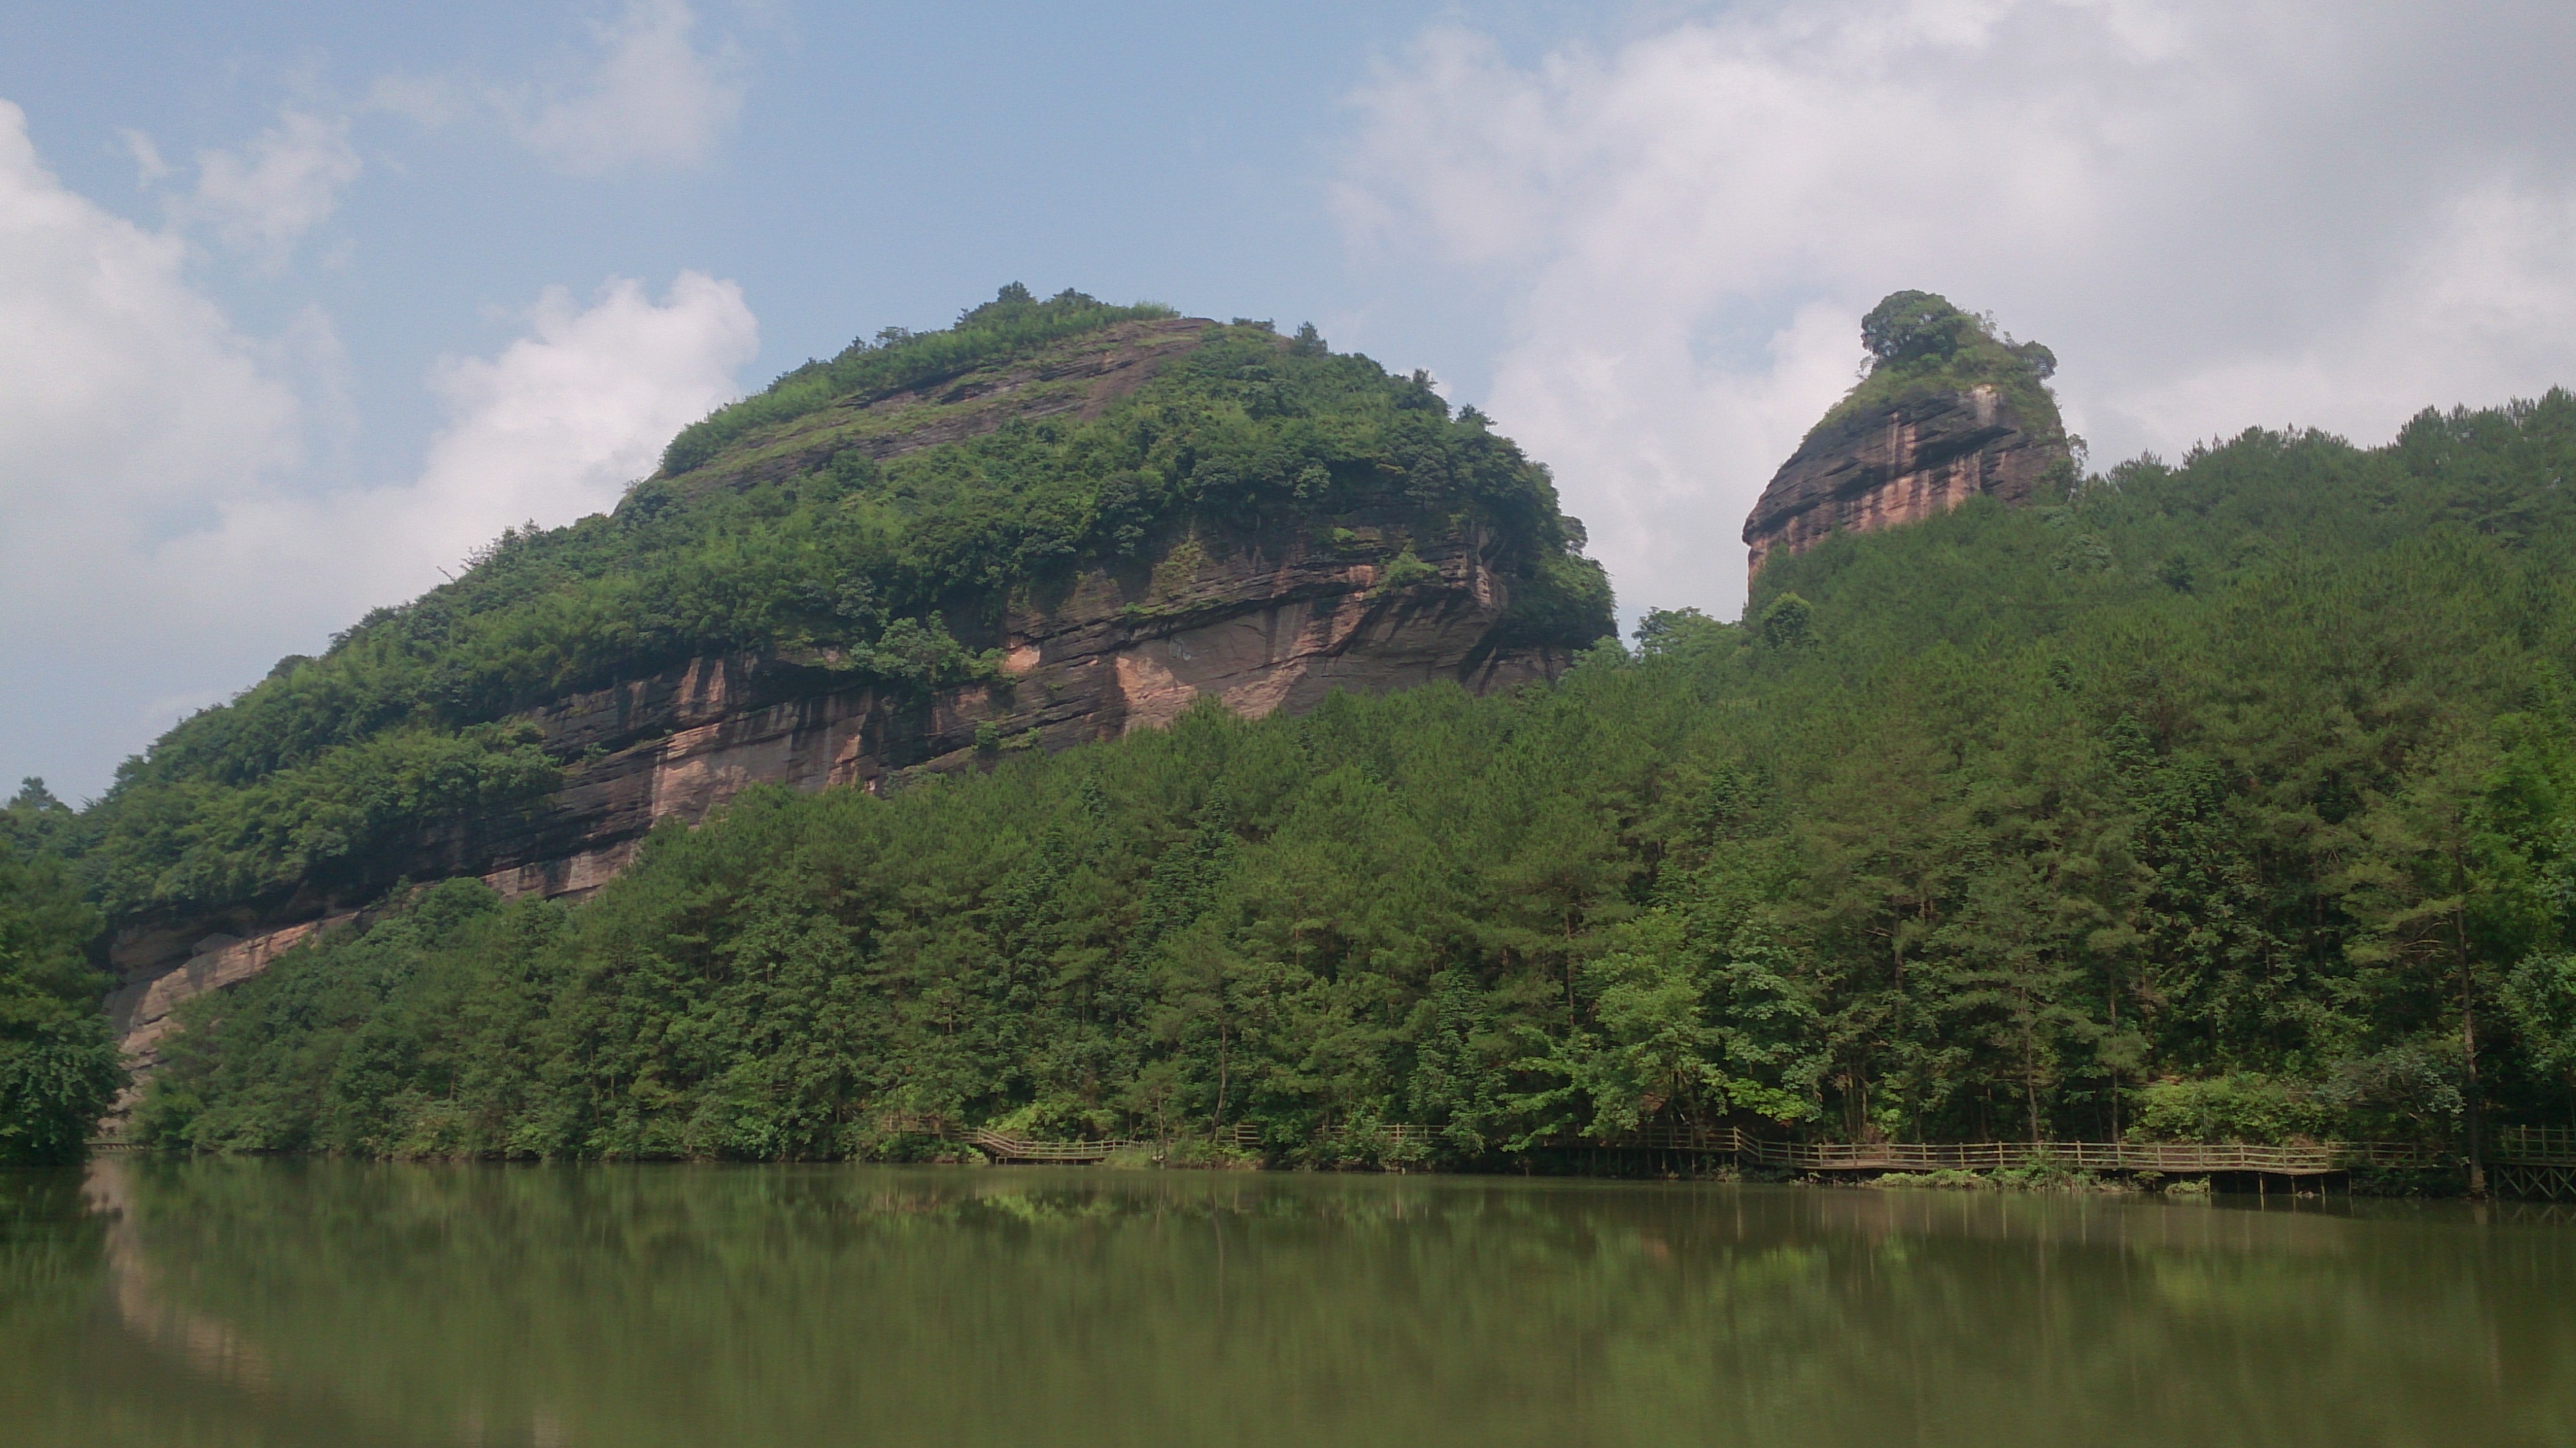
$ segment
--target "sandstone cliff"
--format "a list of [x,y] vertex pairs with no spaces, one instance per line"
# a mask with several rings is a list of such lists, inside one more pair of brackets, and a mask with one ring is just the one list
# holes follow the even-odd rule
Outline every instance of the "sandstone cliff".
[[2067,460],[2067,446],[2060,436],[2037,436],[1995,388],[1983,385],[1964,392],[1940,392],[1837,419],[1813,432],[1775,474],[1748,518],[1743,533],[1755,574],[1775,552],[1800,553],[1836,530],[1867,531],[1917,521],[1978,495],[1992,496],[2007,504],[2026,503]]
[[[1164,724],[1205,698],[1250,718],[1311,707],[1334,688],[1376,692],[1446,679],[1478,692],[1553,677],[1608,619],[1536,627],[1513,605],[1532,577],[1528,538],[1446,504],[1427,507],[1412,493],[1383,491],[1326,515],[1279,512],[1190,518],[1160,529],[1152,546],[1010,588],[1000,606],[966,632],[994,664],[973,681],[926,688],[878,677],[829,646],[709,653],[562,695],[516,715],[560,769],[557,786],[520,806],[427,825],[349,873],[229,907],[128,917],[114,938],[111,1016],[136,1066],[150,1070],[179,1003],[254,974],[315,928],[354,919],[398,883],[477,875],[504,893],[578,898],[610,880],[658,822],[697,820],[752,784],[885,790],[913,773],[983,767],[1023,749],[1056,749]],[[688,499],[792,478],[852,453],[882,462],[1040,419],[1096,419],[1201,345],[1218,325],[1200,318],[1125,321],[1081,338],[884,395],[835,402],[744,433],[714,455],[640,485],[629,506],[689,506]]]
[[1168,723],[1205,696],[1249,718],[1312,706],[1334,688],[1375,692],[1446,679],[1478,692],[1554,677],[1570,659],[1562,646],[1504,644],[1497,638],[1510,600],[1489,539],[1466,536],[1413,540],[1413,555],[1437,574],[1382,588],[1386,534],[1363,527],[1338,544],[1293,537],[1192,538],[1124,577],[1095,571],[1053,606],[1015,609],[1009,619],[1005,681],[943,689],[925,699],[854,680],[824,657],[716,656],[566,699],[531,716],[551,752],[566,762],[565,783],[533,807],[430,839],[360,889],[209,918],[131,925],[112,946],[120,984],[110,1017],[138,1068],[153,1067],[173,1009],[192,996],[251,976],[320,923],[355,919],[357,902],[397,881],[477,875],[507,895],[584,896],[614,876],[657,822],[694,822],[751,784],[879,789],[908,771],[961,769],[1029,747],[1058,748]]
[[1867,531],[1915,522],[1982,494],[2014,506],[2072,478],[2070,443],[2043,383],[2055,364],[2044,348],[1996,337],[1987,323],[1925,293],[1899,293],[1882,302],[1864,324],[1864,337],[1877,362],[1871,374],[1813,430],[1771,480],[1748,517],[1742,534],[1755,575],[1774,554],[1801,552],[1838,530]]

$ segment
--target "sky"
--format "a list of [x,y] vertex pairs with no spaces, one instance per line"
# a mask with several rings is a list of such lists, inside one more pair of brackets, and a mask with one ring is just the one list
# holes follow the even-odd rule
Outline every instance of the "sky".
[[1859,315],[1889,290],[1932,289],[2057,353],[2059,399],[2097,466],[2264,426],[2314,426],[2374,445],[2425,406],[2492,405],[2576,378],[2576,6],[2472,0],[1807,0],[1729,5],[1492,3],[818,5],[787,0],[591,0],[405,7],[199,2],[14,8],[0,52],[0,776],[40,775],[74,801],[105,790],[119,761],[375,608],[418,595],[508,525],[557,525],[611,506],[679,427],[785,370],[886,326],[939,327],[1007,282],[1320,327],[1335,347],[1432,374],[1550,466],[1631,616],[1646,607],[1741,608],[1743,515],[1802,432],[1854,380]]

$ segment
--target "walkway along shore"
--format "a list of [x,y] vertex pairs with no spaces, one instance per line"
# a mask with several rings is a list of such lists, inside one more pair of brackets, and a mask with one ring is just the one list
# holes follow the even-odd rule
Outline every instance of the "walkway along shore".
[[[2316,1179],[2363,1170],[2441,1172],[2461,1170],[2464,1160],[2457,1152],[2405,1143],[2331,1141],[2294,1144],[2084,1142],[2080,1141],[1948,1143],[1820,1143],[1768,1140],[1734,1126],[1652,1129],[1605,1140],[1568,1136],[1529,1143],[1535,1150],[1600,1153],[1603,1158],[1656,1155],[1815,1175],[1997,1171],[2046,1167],[2105,1175],[2195,1177],[2238,1174],[2255,1178]],[[889,1134],[924,1135],[969,1146],[997,1164],[1089,1165],[1124,1156],[1160,1158],[1174,1143],[1152,1139],[1041,1140],[919,1113],[888,1113],[877,1122]],[[2533,1200],[2576,1201],[2576,1130],[2518,1127],[2499,1130],[2485,1160],[2493,1194]],[[1398,1149],[1435,1144],[1437,1129],[1399,1122],[1332,1128],[1327,1137],[1340,1143]],[[1257,1153],[1262,1145],[1254,1126],[1239,1124],[1188,1141]],[[118,1136],[91,1141],[95,1152],[127,1152],[145,1149]]]
[[[1608,1140],[1569,1137],[1532,1143],[1539,1148],[1728,1159],[1730,1164],[1813,1174],[1984,1172],[2045,1166],[2099,1174],[2192,1177],[2234,1173],[2263,1178],[2319,1178],[2361,1170],[2452,1171],[2463,1166],[2458,1153],[2406,1143],[2328,1141],[2285,1145],[2058,1141],[1958,1143],[1806,1143],[1763,1139],[1735,1126],[1651,1129]],[[879,1122],[889,1132],[933,1136],[970,1145],[997,1163],[1093,1164],[1124,1154],[1156,1152],[1167,1144],[1151,1140],[1042,1141],[917,1113],[891,1113]],[[2576,1200],[2576,1132],[2552,1128],[2505,1128],[2490,1145],[2487,1164],[2496,1194],[2548,1200]],[[1335,1129],[1336,1139],[1395,1147],[1434,1142],[1436,1129],[1417,1125],[1383,1123]],[[1217,1143],[1251,1151],[1259,1145],[1251,1127],[1240,1125],[1219,1131]]]

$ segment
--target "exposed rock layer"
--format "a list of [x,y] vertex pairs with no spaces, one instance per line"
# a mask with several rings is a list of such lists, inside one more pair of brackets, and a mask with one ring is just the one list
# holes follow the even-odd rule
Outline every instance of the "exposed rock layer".
[[2026,502],[2070,460],[2064,437],[2054,426],[2034,430],[1994,388],[1982,386],[1963,392],[1934,393],[1826,423],[1814,431],[1774,476],[1748,518],[1742,534],[1756,575],[1774,553],[1803,551],[1837,530],[1868,531],[1923,519],[1981,494],[2012,504]]
[[[564,783],[529,809],[432,839],[335,899],[311,892],[277,909],[128,929],[113,944],[121,986],[111,1001],[112,1020],[137,1062],[148,1069],[179,1002],[255,974],[319,922],[355,918],[352,907],[398,881],[476,875],[508,894],[582,896],[611,879],[660,820],[693,822],[753,783],[877,789],[908,771],[961,769],[1017,748],[1061,747],[1167,723],[1207,696],[1248,718],[1309,707],[1334,688],[1374,693],[1444,679],[1480,692],[1553,676],[1567,661],[1553,650],[1508,643],[1509,569],[1494,538],[1419,531],[1419,519],[1392,514],[1346,518],[1328,541],[1299,532],[1230,537],[1199,533],[1126,569],[1085,572],[1059,597],[1014,604],[1003,621],[1004,678],[929,692],[894,690],[821,657],[717,656],[560,701],[529,716],[565,769]],[[1379,587],[1385,561],[1407,547],[1438,572],[1397,588]]]

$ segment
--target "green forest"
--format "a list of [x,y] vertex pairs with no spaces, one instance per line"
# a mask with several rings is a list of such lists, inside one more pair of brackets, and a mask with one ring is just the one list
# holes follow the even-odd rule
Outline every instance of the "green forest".
[[[2418,416],[2386,447],[2268,429],[2095,473],[2038,507],[1977,501],[1915,526],[1835,538],[1765,567],[1741,622],[1652,610],[1628,640],[1601,637],[1560,681],[1482,699],[1443,684],[1247,723],[1210,704],[1159,730],[873,794],[753,789],[696,830],[666,824],[624,874],[582,905],[502,900],[474,881],[403,885],[373,922],[301,946],[253,981],[192,1002],[134,1125],[164,1147],[403,1156],[909,1159],[942,1151],[925,1117],[1056,1138],[1244,1139],[1272,1162],[1504,1166],[1543,1144],[1723,1122],[1817,1140],[2462,1140],[2470,1130],[2576,1121],[2576,396]],[[885,678],[949,679],[989,666],[977,600],[1187,520],[1247,509],[1321,525],[1352,489],[1480,510],[1529,538],[1536,629],[1604,620],[1608,596],[1540,467],[1413,379],[1242,323],[1100,422],[704,495],[648,479],[613,517],[505,537],[459,584],[379,617],[168,738],[80,816],[29,794],[11,807],[8,962],[28,1001],[72,999],[83,931],[172,904],[254,898],[437,813],[543,786],[554,766],[510,721],[532,698],[715,644],[829,650]],[[914,376],[871,356],[898,336],[785,378]],[[806,404],[792,399],[675,448],[684,464]],[[2005,359],[2036,387],[2046,360],[2023,343]],[[88,1069],[67,1033],[49,1070]],[[1003,297],[1004,312],[1097,303]]]
[[876,796],[755,791],[706,828],[657,835],[636,867],[587,905],[503,904],[471,882],[426,889],[395,919],[303,951],[243,988],[205,1000],[144,1113],[153,1139],[211,1149],[765,1158],[919,1153],[894,1112],[931,1113],[1046,1135],[1193,1135],[1243,1123],[1281,1160],[1328,1160],[1379,1122],[1435,1127],[1437,1159],[1473,1165],[1567,1133],[1610,1139],[1642,1123],[1745,1121],[1827,1137],[2456,1140],[2473,1102],[2492,1123],[2576,1119],[2576,705],[2564,669],[2576,646],[2576,519],[2561,481],[2576,458],[2576,398],[2536,403],[2418,418],[2387,448],[2258,430],[2168,464],[2127,462],[2045,508],[1973,504],[1917,527],[1837,539],[1765,570],[1746,625],[1655,612],[1629,649],[1605,641],[1558,684],[1485,700],[1442,686],[1249,724],[1207,709],[1168,730]]
[[1925,397],[1983,386],[1993,387],[2033,437],[2063,440],[2064,431],[2054,400],[2045,384],[2057,367],[2053,351],[2037,341],[2016,342],[1989,317],[1966,313],[1938,294],[1909,290],[1890,294],[1862,318],[1861,338],[1870,361],[1860,381],[1809,430],[1810,440],[1848,419],[1898,408]]
[[31,778],[0,812],[0,1165],[53,1164],[80,1159],[104,1106],[127,1081],[99,1003],[106,981],[88,959],[104,925],[65,860],[65,848],[78,824],[74,812]]

